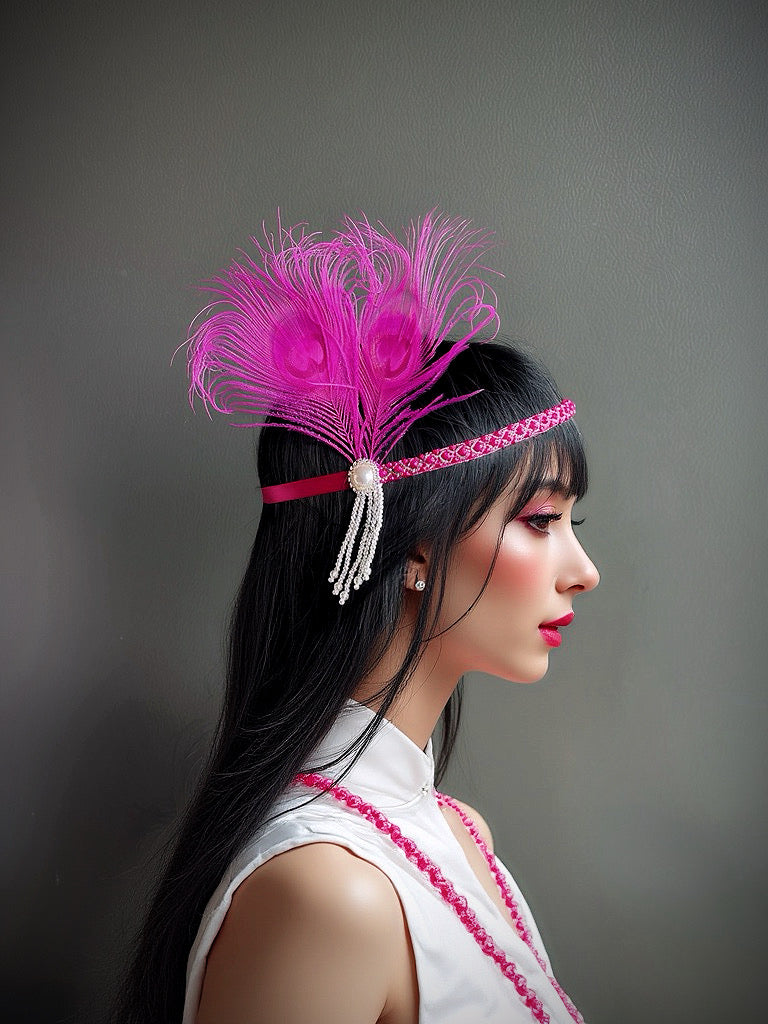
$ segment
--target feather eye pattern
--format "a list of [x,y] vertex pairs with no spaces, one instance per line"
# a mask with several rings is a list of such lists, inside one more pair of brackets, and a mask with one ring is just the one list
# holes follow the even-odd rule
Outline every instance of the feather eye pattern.
[[[450,362],[481,330],[498,323],[494,293],[481,278],[479,260],[490,246],[491,234],[473,229],[468,222],[431,213],[409,226],[403,241],[365,219],[345,218],[342,228],[326,242],[300,225],[287,230],[278,225],[277,239],[265,233],[265,245],[254,239],[255,257],[244,254],[204,287],[214,298],[191,325],[187,346],[190,403],[197,393],[207,409],[247,417],[239,426],[277,425],[302,432],[328,444],[352,462],[361,458],[381,461],[416,419],[437,408],[469,397],[437,398],[421,408],[413,403],[437,381]],[[438,357],[438,346],[454,331],[461,335]]]

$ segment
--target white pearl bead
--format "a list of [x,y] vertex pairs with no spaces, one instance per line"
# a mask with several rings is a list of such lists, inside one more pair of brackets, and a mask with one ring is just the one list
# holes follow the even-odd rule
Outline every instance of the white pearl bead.
[[369,460],[359,460],[354,463],[349,472],[349,480],[351,488],[358,492],[369,492],[373,487],[378,474],[378,470],[375,464]]

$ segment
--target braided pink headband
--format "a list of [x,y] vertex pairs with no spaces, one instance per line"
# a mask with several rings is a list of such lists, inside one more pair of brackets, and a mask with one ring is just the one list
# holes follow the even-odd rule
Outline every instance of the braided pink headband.
[[[472,439],[441,448],[419,455],[376,465],[380,482],[385,483],[453,466],[482,457],[542,433],[572,417],[575,412],[575,404],[569,399],[564,399],[558,405],[525,419]],[[343,490],[353,486],[350,479],[353,469],[260,488],[265,505],[299,498],[314,496]],[[367,460],[360,460],[353,465],[358,466]]]
[[[354,462],[349,470],[262,488],[263,502],[269,504],[344,490],[348,487],[357,493],[351,523],[329,581],[334,583],[333,591],[343,605],[348,598],[351,584],[356,590],[370,575],[371,565],[383,519],[383,497],[382,484],[474,460],[542,433],[572,417],[576,407],[570,399],[565,399],[557,405],[525,419],[478,437],[418,455],[379,465],[373,460],[361,459]],[[366,500],[370,503],[368,520],[364,526],[357,559],[352,562],[352,550],[362,515],[362,505]]]
[[[256,260],[244,255],[206,287],[216,297],[193,322],[186,347],[191,400],[198,393],[207,408],[255,417],[241,426],[282,426],[321,440],[349,459],[351,470],[262,488],[264,502],[272,503],[350,488],[356,493],[350,524],[329,581],[341,604],[369,577],[383,520],[383,483],[472,460],[550,429],[573,415],[573,403],[566,399],[557,406],[483,436],[396,462],[381,462],[415,421],[430,412],[472,396],[438,397],[420,406],[414,402],[436,383],[452,361],[486,326],[498,324],[493,293],[480,277],[479,257],[489,247],[490,235],[472,229],[468,223],[431,213],[409,227],[402,242],[380,225],[347,217],[331,241],[322,241],[299,226],[285,231],[278,221],[278,238],[268,235],[263,246],[255,238]],[[456,342],[446,340],[455,330],[462,334]]]

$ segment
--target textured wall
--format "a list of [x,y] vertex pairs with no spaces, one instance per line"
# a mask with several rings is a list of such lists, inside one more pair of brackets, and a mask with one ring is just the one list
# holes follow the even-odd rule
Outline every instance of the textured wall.
[[190,285],[218,269],[274,209],[328,230],[346,209],[398,224],[434,205],[498,229],[502,319],[508,334],[531,343],[577,403],[594,470],[582,537],[604,576],[599,591],[579,603],[578,618],[544,683],[525,688],[478,676],[469,680],[466,729],[448,785],[479,806],[494,826],[498,847],[530,896],[562,982],[592,1024],[703,1024],[759,1017],[765,1002],[766,823],[765,558],[766,472],[766,17],[761,3],[514,0],[374,2],[20,4],[5,28],[3,293],[2,308],[3,593],[2,722],[4,946],[0,954],[6,1020],[96,1022],[121,960],[153,854],[194,776],[213,719],[221,675],[220,636],[258,517],[250,435],[188,411],[182,361],[168,362],[199,302]]

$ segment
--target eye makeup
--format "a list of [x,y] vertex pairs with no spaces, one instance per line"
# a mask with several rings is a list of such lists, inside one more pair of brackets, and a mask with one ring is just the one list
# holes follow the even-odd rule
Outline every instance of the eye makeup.
[[535,513],[519,517],[521,521],[533,529],[537,532],[544,534],[548,533],[548,528],[552,522],[559,521],[562,517],[563,513],[547,512],[535,512]]

